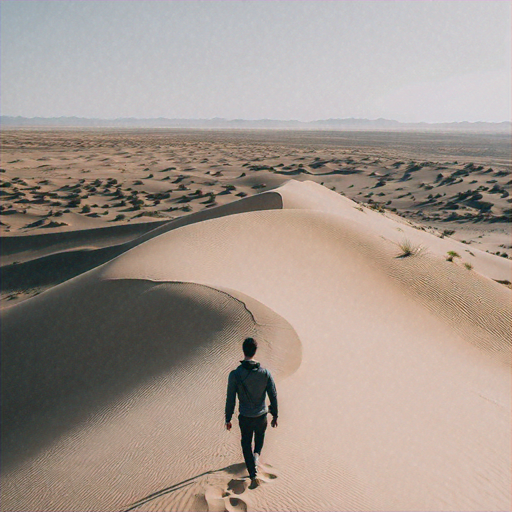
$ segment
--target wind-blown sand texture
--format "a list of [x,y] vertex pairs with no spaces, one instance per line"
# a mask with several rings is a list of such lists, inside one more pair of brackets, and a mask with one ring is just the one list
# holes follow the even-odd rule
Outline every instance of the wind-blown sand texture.
[[[274,188],[290,179],[314,181],[372,208],[395,213],[415,222],[423,229],[442,237],[449,236],[466,244],[465,252],[472,264],[472,246],[504,258],[511,258],[511,148],[509,136],[488,134],[252,131],[132,130],[3,130],[0,175],[0,222],[2,273],[2,307],[12,305],[108,260],[127,249],[126,244],[158,225],[199,212],[204,212]],[[510,283],[510,275],[495,278]]]
[[[510,281],[511,260],[414,224],[392,212],[360,204],[310,180],[298,181],[287,176],[272,190],[187,215],[157,227],[125,225],[96,237],[85,231],[100,254],[98,265],[29,299],[2,310],[2,510],[141,510],[307,510],[511,510],[511,289],[499,282]],[[222,428],[227,375],[240,358],[240,342],[249,334],[260,341],[259,359],[276,377],[280,407],[280,426],[268,432],[262,459],[262,486],[248,490],[237,425],[230,434]],[[33,244],[33,251],[15,236],[6,258],[20,258],[19,266],[83,250],[84,238],[63,231]]]

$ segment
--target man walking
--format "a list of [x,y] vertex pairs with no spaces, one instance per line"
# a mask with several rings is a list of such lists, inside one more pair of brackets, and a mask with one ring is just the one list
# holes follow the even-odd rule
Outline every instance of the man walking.
[[[258,486],[257,471],[258,460],[263,446],[265,433],[267,426],[267,413],[270,412],[273,417],[271,424],[274,428],[278,426],[277,418],[278,414],[277,394],[275,384],[270,372],[253,359],[257,349],[257,342],[252,338],[246,338],[243,343],[244,359],[238,367],[229,373],[225,411],[225,425],[228,432],[232,427],[231,419],[234,411],[237,393],[239,400],[239,423],[241,431],[241,442],[244,458],[251,481],[250,489]],[[267,393],[270,401],[270,408],[266,406],[265,400]],[[254,451],[251,445],[254,435]]]

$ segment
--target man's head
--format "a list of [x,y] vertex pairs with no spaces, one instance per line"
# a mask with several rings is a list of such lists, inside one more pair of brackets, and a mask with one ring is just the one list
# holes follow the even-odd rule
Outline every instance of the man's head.
[[258,345],[257,347],[257,342],[252,338],[246,338],[243,343],[243,351],[245,356],[251,358],[255,355]]

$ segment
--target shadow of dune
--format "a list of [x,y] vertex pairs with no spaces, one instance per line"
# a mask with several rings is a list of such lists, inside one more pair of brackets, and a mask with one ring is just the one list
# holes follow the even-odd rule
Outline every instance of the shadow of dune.
[[223,292],[190,283],[155,283],[139,280],[96,281],[80,278],[2,312],[1,334],[2,378],[2,471],[9,470],[36,453],[48,443],[97,414],[107,413],[116,401],[154,377],[168,373],[190,361],[198,351],[208,348],[213,338],[226,329],[231,331],[253,325],[253,317],[239,302]]
[[230,215],[252,211],[283,209],[283,201],[281,193],[269,190],[257,195],[251,196],[223,205],[210,209],[202,210],[173,220],[153,230],[126,244],[126,250],[130,249],[152,238],[177,228],[211,219],[224,217]]
[[89,229],[66,231],[56,233],[34,234],[15,236],[1,236],[0,255],[4,261],[13,255],[19,255],[23,257],[23,253],[35,254],[37,258],[64,251],[83,248],[85,246],[92,246],[96,248],[111,246],[114,240],[116,245],[130,241],[168,222],[168,221],[156,221],[145,223],[136,223]]
[[94,268],[112,259],[126,250],[123,244],[92,250],[85,249],[61,252],[22,263],[2,266],[0,270],[0,275],[2,286],[2,292],[17,291],[37,287],[47,287],[56,285]]
[[[3,237],[0,245],[2,258],[8,262],[0,268],[1,285],[3,293],[22,291],[32,288],[47,288],[61,283],[99,266],[140,244],[163,233],[191,224],[206,220],[244,212],[271,209],[281,209],[283,205],[281,195],[275,192],[266,192],[211,209],[201,211],[172,220],[161,222],[147,223],[42,235],[32,235],[20,237]],[[24,260],[24,256],[32,251],[34,259]],[[21,263],[13,263],[16,254],[20,255]],[[84,248],[84,244],[94,248]]]

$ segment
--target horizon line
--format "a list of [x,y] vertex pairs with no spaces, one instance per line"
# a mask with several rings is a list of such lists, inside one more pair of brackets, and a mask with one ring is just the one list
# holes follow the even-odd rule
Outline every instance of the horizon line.
[[56,119],[77,119],[88,120],[111,121],[125,120],[146,121],[168,120],[169,121],[214,121],[237,122],[271,122],[311,124],[312,123],[332,121],[356,121],[379,122],[388,122],[402,124],[426,124],[430,125],[437,124],[460,124],[464,123],[471,124],[477,124],[481,123],[492,124],[512,124],[512,120],[494,121],[413,121],[399,121],[395,119],[381,118],[343,117],[317,119],[309,121],[303,121],[296,119],[256,118],[239,118],[213,117],[209,118],[203,117],[164,117],[166,116],[150,117],[120,116],[121,117],[91,117],[72,115],[48,116],[37,116],[7,115],[1,114],[0,118],[23,119],[31,120],[36,119],[43,119],[47,120]]

